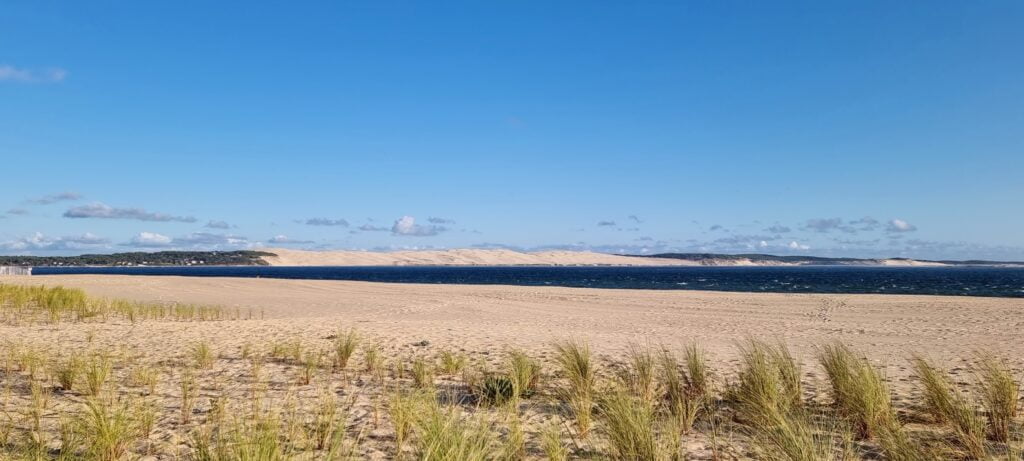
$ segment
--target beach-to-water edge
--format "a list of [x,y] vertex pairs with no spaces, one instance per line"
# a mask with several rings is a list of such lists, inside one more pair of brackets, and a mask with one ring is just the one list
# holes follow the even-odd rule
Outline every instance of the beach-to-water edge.
[[961,296],[1024,297],[1024,268],[1012,267],[885,267],[839,266],[731,267],[525,267],[519,266],[479,267],[423,266],[391,267],[367,267],[193,266],[187,267],[42,267],[33,269],[36,275],[71,274],[165,275],[208,277],[258,277],[269,278],[441,284],[473,284],[631,289],[681,290],[701,290],[743,292],[952,295]]

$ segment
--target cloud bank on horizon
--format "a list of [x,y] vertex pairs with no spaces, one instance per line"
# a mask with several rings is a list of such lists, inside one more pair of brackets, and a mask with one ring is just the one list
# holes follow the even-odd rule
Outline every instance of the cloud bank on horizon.
[[[737,9],[716,3],[494,4],[362,7],[346,3],[315,1],[301,7],[252,4],[241,22],[233,6],[114,2],[125,6],[98,13],[82,5],[52,9],[34,2],[14,2],[0,16],[0,42],[10,45],[0,63],[0,144],[4,184],[0,200],[0,254],[43,254],[184,249],[218,250],[282,246],[307,249],[509,248],[523,250],[561,249],[643,254],[666,252],[774,253],[830,256],[1024,260],[1024,129],[1024,65],[1018,44],[1024,43],[1024,3],[863,4],[783,5],[756,2]],[[194,24],[183,38],[179,24]]]
[[[380,251],[416,249],[472,248],[526,251],[560,250],[587,251],[640,255],[673,252],[702,253],[760,253],[863,257],[910,257],[922,259],[979,259],[1012,260],[1024,259],[1024,248],[908,238],[918,232],[918,226],[900,217],[883,220],[869,216],[847,219],[836,217],[807,219],[790,224],[776,222],[766,226],[757,221],[746,223],[701,225],[699,220],[691,220],[680,232],[664,231],[657,219],[642,220],[634,214],[602,218],[574,228],[575,232],[589,233],[588,238],[571,242],[545,242],[533,244],[490,243],[482,231],[454,228],[456,219],[429,216],[422,224],[413,216],[403,214],[389,226],[377,225],[375,218],[354,226],[346,218],[313,218],[282,220],[288,232],[253,238],[237,233],[216,232],[239,227],[212,216],[200,227],[198,218],[147,211],[142,208],[116,208],[97,202],[88,205],[72,206],[58,216],[66,220],[118,220],[143,222],[129,227],[144,228],[123,239],[105,237],[89,231],[78,234],[54,236],[38,231],[0,241],[0,254],[65,255],[95,252],[183,250],[229,250],[262,248],[276,246],[314,250],[347,249]],[[21,202],[44,210],[63,202],[80,200],[83,196],[73,191],[26,199]],[[183,223],[193,229],[173,236],[165,230],[152,230],[159,225],[180,227]],[[7,212],[6,220],[32,216],[35,211],[16,209]],[[383,232],[384,243],[359,245],[359,236],[369,236],[378,243]],[[458,235],[457,240],[435,241],[443,234]],[[618,221],[630,222],[630,227],[619,226]],[[294,237],[290,235],[316,235],[321,237]],[[51,222],[59,219],[48,215]]]

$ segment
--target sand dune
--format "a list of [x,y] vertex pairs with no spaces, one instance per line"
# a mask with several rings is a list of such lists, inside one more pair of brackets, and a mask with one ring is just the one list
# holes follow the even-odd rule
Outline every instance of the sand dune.
[[693,262],[677,260],[623,256],[590,252],[569,251],[521,252],[499,249],[460,249],[382,252],[358,251],[309,251],[274,248],[262,250],[278,255],[264,258],[270,265],[279,266],[400,266],[423,265],[487,265],[491,266],[512,265],[573,266],[579,265],[638,266],[697,265]]

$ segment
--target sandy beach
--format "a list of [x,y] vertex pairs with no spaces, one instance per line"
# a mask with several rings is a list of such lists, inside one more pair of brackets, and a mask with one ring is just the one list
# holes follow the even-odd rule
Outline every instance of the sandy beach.
[[[81,391],[58,390],[54,375],[71,354],[115,359],[108,391],[138,408],[161,408],[147,436],[127,448],[156,460],[187,459],[196,447],[196,434],[233,423],[223,420],[224,407],[244,413],[259,405],[276,420],[298,422],[300,435],[286,433],[288,442],[309,448],[300,428],[317,412],[325,395],[345,410],[341,430],[351,459],[395,459],[395,426],[385,414],[396,387],[412,385],[403,365],[420,361],[438,366],[432,385],[451,399],[464,399],[473,374],[504,369],[510,350],[521,350],[541,363],[541,389],[537,396],[510,410],[469,404],[462,407],[494,425],[500,435],[516,424],[528,439],[517,459],[545,459],[538,442],[547,429],[561,427],[562,444],[571,448],[573,459],[609,450],[601,433],[584,440],[575,435],[557,394],[561,377],[553,344],[570,338],[587,342],[594,352],[602,387],[617,379],[632,344],[678,351],[693,343],[706,349],[713,385],[726,389],[740,366],[739,344],[749,338],[786,342],[801,365],[806,401],[826,405],[829,386],[816,358],[817,347],[839,341],[863,353],[886,374],[895,407],[903,414],[915,415],[919,395],[908,359],[914,352],[933,359],[959,383],[975,382],[970,365],[983,349],[1007,358],[1013,372],[1020,374],[1024,349],[1019,337],[1024,300],[925,296],[773,294],[498,286],[391,284],[342,281],[99,275],[0,277],[0,284],[78,287],[93,297],[146,302],[221,305],[226,319],[198,321],[112,319],[62,323],[0,324],[9,389],[2,411],[9,416],[5,432],[59,440],[60,425],[91,399]],[[725,429],[730,435],[712,438],[706,417],[678,442],[687,459],[758,459],[742,426]],[[354,328],[362,340],[349,369],[338,371],[316,357],[329,358],[340,334]],[[38,430],[30,423],[36,387],[53,386],[53,398],[43,405]],[[447,353],[466,358],[465,370],[443,373],[440,359]],[[210,365],[196,367],[196,350],[201,345],[213,355]],[[149,371],[153,377],[150,392],[140,387],[138,374]],[[182,385],[195,380],[188,408]],[[382,363],[370,362],[367,346],[380,352]],[[930,426],[910,426],[929,433]]]
[[[172,325],[157,335],[146,330],[165,326],[110,326],[111,333],[158,345],[178,342],[202,339],[234,346],[272,336],[301,335],[310,338],[325,337],[341,328],[356,327],[380,338],[382,342],[404,344],[427,340],[433,348],[454,348],[477,352],[496,352],[515,345],[544,355],[552,341],[573,337],[590,341],[597,353],[615,355],[632,343],[680,347],[695,341],[705,346],[719,360],[734,360],[737,342],[749,337],[784,341],[811,360],[814,346],[838,340],[858,348],[887,367],[894,378],[905,378],[908,354],[919,352],[943,361],[969,357],[977,350],[990,349],[1014,358],[1024,357],[1024,344],[1018,338],[1024,322],[1019,315],[1024,299],[889,295],[835,295],[633,290],[503,286],[391,284],[361,282],[235,278],[200,278],[149,276],[62,275],[1,279],[0,283],[28,283],[81,288],[93,296],[148,301],[212,304],[258,311],[265,320],[233,323],[229,335],[220,324]],[[28,335],[45,341],[59,336],[62,331],[40,327]],[[5,337],[25,332],[2,326]]]

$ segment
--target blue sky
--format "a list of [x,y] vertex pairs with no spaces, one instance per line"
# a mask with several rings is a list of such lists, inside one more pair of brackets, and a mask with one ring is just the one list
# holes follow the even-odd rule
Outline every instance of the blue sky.
[[589,249],[618,252],[692,251],[1024,260],[1024,2],[333,2],[50,2],[14,0],[0,7],[0,254],[64,254],[184,248],[222,249],[267,246],[354,249],[488,247]]

